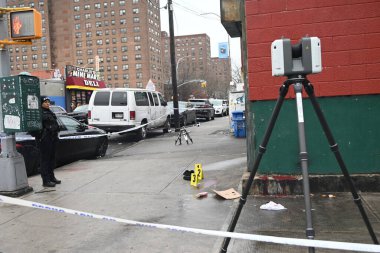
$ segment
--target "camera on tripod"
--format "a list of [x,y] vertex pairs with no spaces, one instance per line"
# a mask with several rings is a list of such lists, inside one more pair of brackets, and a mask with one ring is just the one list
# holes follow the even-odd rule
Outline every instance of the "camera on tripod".
[[284,38],[273,41],[271,46],[272,68],[272,76],[285,76],[304,75],[318,73],[322,71],[321,54],[321,45],[319,37],[304,37],[296,44],[292,46],[290,39]]

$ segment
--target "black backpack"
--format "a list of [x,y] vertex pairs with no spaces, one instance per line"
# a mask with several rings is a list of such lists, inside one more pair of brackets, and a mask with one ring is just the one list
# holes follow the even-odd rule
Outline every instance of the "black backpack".
[[40,130],[36,130],[30,131],[27,133],[29,134],[37,140],[41,139],[42,137],[43,130],[41,128]]

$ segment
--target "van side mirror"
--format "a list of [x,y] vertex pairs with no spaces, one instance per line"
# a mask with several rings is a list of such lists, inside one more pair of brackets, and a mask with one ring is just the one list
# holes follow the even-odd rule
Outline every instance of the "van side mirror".
[[167,106],[167,102],[166,101],[162,101],[162,103],[160,103],[164,106]]

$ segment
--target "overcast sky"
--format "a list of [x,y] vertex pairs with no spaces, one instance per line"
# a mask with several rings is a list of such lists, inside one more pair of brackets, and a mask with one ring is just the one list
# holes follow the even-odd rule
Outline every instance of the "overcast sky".
[[[220,0],[173,0],[173,12],[174,32],[175,36],[196,34],[205,33],[210,37],[211,51],[211,57],[218,57],[218,43],[223,42],[228,42],[228,34],[224,28],[220,21]],[[232,61],[232,68],[236,65],[241,67],[240,58],[240,38],[230,38],[230,50]],[[161,1],[161,30],[169,32],[169,25],[168,10],[163,8],[167,4],[166,0]],[[215,13],[213,14],[205,14],[207,13]]]

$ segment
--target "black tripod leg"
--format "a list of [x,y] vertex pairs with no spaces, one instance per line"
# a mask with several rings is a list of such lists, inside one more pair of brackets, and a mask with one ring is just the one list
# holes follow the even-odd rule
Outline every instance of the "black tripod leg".
[[312,85],[309,81],[305,80],[303,84],[305,89],[310,99],[314,109],[317,115],[328,141],[331,149],[334,154],[337,161],[346,180],[349,185],[351,193],[365,223],[367,227],[369,233],[372,239],[374,244],[379,244],[375,233],[369,221],[368,217],[364,208],[362,204],[362,201],[356,189],[347,169],[345,164],[339,151],[338,145],[335,141],[333,137],[330,129],[325,118],[321,109],[317,101],[314,93],[314,89]]
[[[282,105],[289,88],[289,82],[284,82],[280,89],[280,95],[277,101],[271,117],[267,128],[264,135],[262,143],[259,147],[259,151],[254,163],[254,164],[247,182],[245,186],[241,198],[240,196],[239,204],[236,210],[230,223],[227,232],[233,232],[238,220],[243,207],[245,203],[251,187],[256,173],[257,171],[263,155],[265,153],[267,144],[269,140],[276,121],[280,111]],[[224,240],[220,252],[221,253],[227,252],[227,250],[231,237],[224,238]]]

